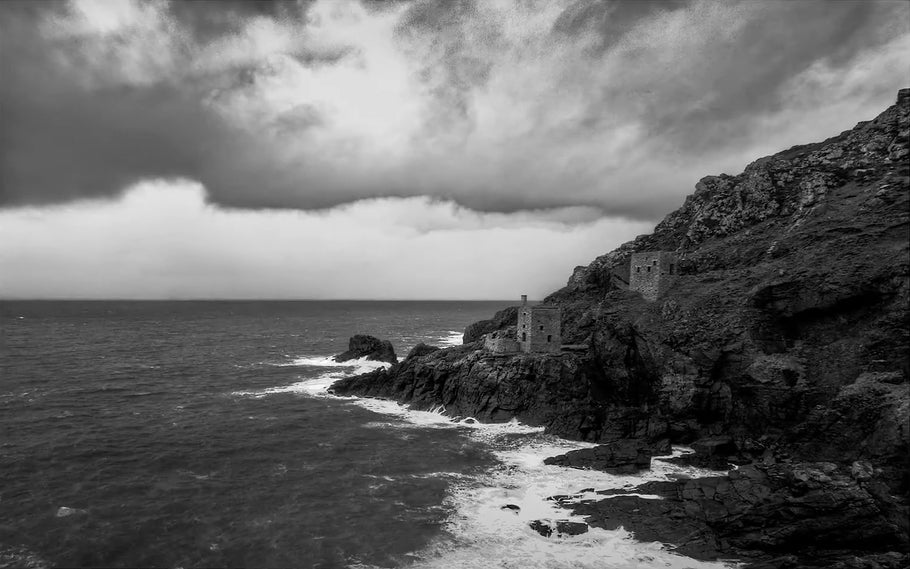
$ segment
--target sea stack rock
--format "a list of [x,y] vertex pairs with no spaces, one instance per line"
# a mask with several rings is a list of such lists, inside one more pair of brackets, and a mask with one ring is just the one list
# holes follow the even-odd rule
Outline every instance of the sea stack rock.
[[370,360],[387,362],[393,364],[397,364],[397,357],[391,343],[386,340],[381,340],[372,336],[366,335],[356,335],[350,338],[348,350],[340,354],[336,355],[333,359],[337,362],[343,362],[355,359],[366,358]]

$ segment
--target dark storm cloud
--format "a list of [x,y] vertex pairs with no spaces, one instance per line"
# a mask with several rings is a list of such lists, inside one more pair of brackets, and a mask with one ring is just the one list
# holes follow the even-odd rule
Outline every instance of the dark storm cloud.
[[[904,2],[725,2],[577,1],[560,4],[519,2],[500,12],[481,1],[368,2],[361,12],[345,2],[233,1],[223,2],[174,1],[167,4],[144,3],[123,18],[135,27],[121,29],[105,20],[92,29],[81,29],[74,7],[61,3],[0,3],[0,205],[39,204],[116,194],[143,178],[188,178],[203,183],[213,203],[240,207],[325,208],[367,197],[429,195],[490,212],[590,204],[610,213],[646,219],[658,216],[715,168],[741,167],[769,142],[794,144],[836,134],[827,115],[808,108],[799,130],[785,131],[802,109],[815,104],[839,104],[864,110],[892,97],[902,78],[892,75],[852,76],[860,57],[866,69],[889,57],[907,57],[906,44],[894,45],[910,33],[910,8]],[[826,101],[827,77],[844,76]]]
[[305,14],[309,1],[298,2],[294,0],[171,0],[169,4],[170,12],[175,19],[186,25],[196,40],[204,42],[232,33],[238,33],[249,18],[264,17],[279,19],[298,19]]

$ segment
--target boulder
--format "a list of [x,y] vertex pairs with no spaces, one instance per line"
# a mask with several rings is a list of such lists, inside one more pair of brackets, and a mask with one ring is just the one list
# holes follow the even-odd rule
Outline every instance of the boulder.
[[380,339],[367,335],[356,335],[350,338],[348,350],[333,357],[334,361],[339,362],[343,362],[355,359],[366,358],[370,360],[386,362],[393,364],[397,363],[397,358],[392,345],[389,341]]
[[566,536],[579,535],[589,531],[589,525],[583,522],[575,522],[565,519],[554,520],[546,519],[531,521],[529,525],[536,532],[545,537],[550,537],[554,534],[561,536]]
[[69,517],[69,516],[85,514],[86,512],[85,510],[73,508],[63,506],[58,508],[56,512],[55,517],[60,518]]

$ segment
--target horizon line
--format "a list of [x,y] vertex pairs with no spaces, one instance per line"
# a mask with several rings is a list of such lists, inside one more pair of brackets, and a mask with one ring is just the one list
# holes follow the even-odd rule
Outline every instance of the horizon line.
[[[429,298],[136,298],[124,297],[100,298],[44,297],[40,298],[13,297],[9,298],[0,298],[0,303],[9,302],[513,302],[520,303],[522,299],[495,299]],[[540,301],[535,299],[528,299],[529,303]]]

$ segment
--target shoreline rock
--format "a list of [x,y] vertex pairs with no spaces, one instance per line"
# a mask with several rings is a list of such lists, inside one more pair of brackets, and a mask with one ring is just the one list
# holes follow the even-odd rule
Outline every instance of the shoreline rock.
[[389,341],[380,339],[367,335],[354,335],[349,340],[348,350],[333,357],[334,361],[338,362],[342,362],[365,357],[369,360],[387,362],[393,364],[398,362],[393,346]]
[[[646,483],[628,491],[611,491],[612,497],[571,506],[572,514],[585,516],[589,526],[612,530],[622,526],[640,540],[664,542],[682,554],[705,560],[734,557],[749,562],[748,566],[779,569],[791,567],[879,567],[896,569],[909,561],[906,510],[889,511],[890,505],[879,496],[876,486],[882,482],[862,477],[856,478],[850,469],[824,462],[780,464],[768,466],[748,465],[721,476]],[[635,492],[661,495],[664,500],[650,500],[622,494]],[[868,556],[879,557],[878,565],[863,564]]]
[[668,455],[671,451],[670,441],[666,438],[656,443],[649,443],[640,439],[624,439],[611,443],[594,447],[570,451],[564,454],[546,458],[543,464],[564,466],[573,468],[598,470],[614,474],[633,474],[650,468],[652,456]]
[[[794,147],[754,161],[738,175],[705,176],[680,208],[666,216],[652,231],[574,270],[566,285],[543,300],[561,310],[563,343],[590,346],[585,354],[518,354],[491,358],[476,339],[514,322],[513,306],[465,329],[465,345],[416,355],[391,368],[341,380],[332,386],[340,393],[390,398],[424,410],[444,406],[449,413],[497,423],[515,418],[559,436],[609,445],[625,439],[690,444],[696,452],[678,462],[715,468],[739,467],[725,476],[672,483],[674,499],[657,502],[619,495],[577,508],[595,524],[634,526],[640,535],[692,550],[687,554],[741,556],[757,567],[894,568],[907,563],[910,508],[910,330],[910,161],[910,89],[901,89],[896,104],[869,121],[822,142]],[[630,256],[645,251],[673,251],[679,258],[675,283],[652,303],[627,289]],[[633,468],[645,463],[636,453],[589,452],[553,460]]]

